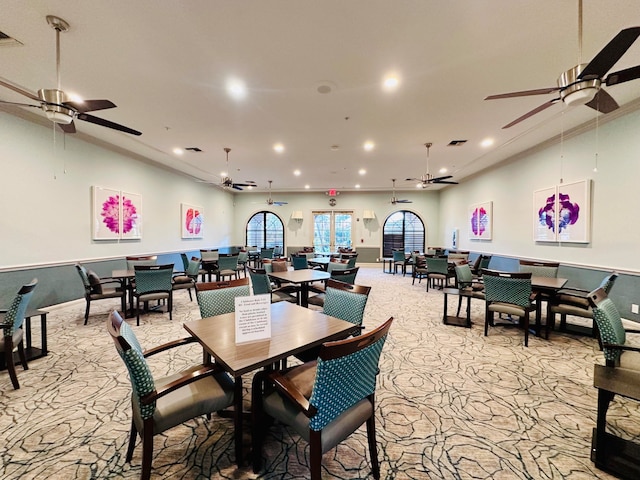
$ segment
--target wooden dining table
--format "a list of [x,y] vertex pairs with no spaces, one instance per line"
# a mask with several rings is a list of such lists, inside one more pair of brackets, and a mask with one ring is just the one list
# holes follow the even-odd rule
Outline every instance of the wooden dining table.
[[329,279],[331,277],[330,273],[324,271],[312,269],[301,269],[299,270],[289,270],[282,272],[275,272],[269,273],[270,277],[284,283],[291,283],[300,285],[299,302],[302,307],[308,307],[309,289],[309,284],[316,281],[321,281]]
[[234,427],[236,464],[242,466],[243,451],[242,430],[243,417],[242,406],[242,375],[264,367],[269,368],[273,365],[293,355],[318,346],[326,342],[346,338],[360,329],[355,324],[286,302],[279,302],[270,305],[271,313],[271,338],[243,343],[236,343],[236,325],[235,312],[184,323],[184,328],[200,343],[207,354],[214,358],[217,363],[234,378]]

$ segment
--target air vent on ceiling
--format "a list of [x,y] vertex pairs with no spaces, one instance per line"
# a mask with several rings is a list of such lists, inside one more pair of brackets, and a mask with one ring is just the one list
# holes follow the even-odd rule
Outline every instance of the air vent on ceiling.
[[0,46],[15,46],[22,45],[22,43],[6,34],[5,33],[0,31]]
[[202,150],[200,148],[196,147],[186,147],[185,150],[189,151],[198,152],[202,152]]
[[464,145],[467,141],[468,140],[453,140],[449,142],[448,146],[460,146]]

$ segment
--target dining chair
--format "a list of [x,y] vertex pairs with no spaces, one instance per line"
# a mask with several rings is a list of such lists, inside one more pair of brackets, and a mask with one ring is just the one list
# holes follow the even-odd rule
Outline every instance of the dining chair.
[[294,269],[295,270],[308,269],[309,267],[308,260],[306,256],[304,255],[292,254],[291,257],[291,262]]
[[[547,320],[553,329],[555,325],[556,314],[560,314],[560,324],[559,331],[563,332],[567,331],[567,316],[573,316],[585,318],[593,320],[593,314],[589,298],[589,291],[581,289],[565,287],[559,290],[548,305],[547,314]],[[614,272],[604,277],[596,290],[601,288],[609,296],[618,276],[617,272]],[[593,322],[591,330],[591,336],[600,340],[598,329],[597,322]]]
[[131,428],[125,461],[130,464],[138,434],[142,442],[142,465],[141,480],[149,480],[151,472],[153,453],[153,437],[194,418],[206,415],[209,420],[212,413],[221,411],[234,404],[234,381],[215,364],[203,365],[195,365],[187,369],[165,377],[154,377],[146,358],[162,352],[195,342],[195,337],[188,337],[161,345],[151,349],[144,351],[130,326],[114,310],[106,321],[106,328],[115,345],[117,352],[124,362],[128,371],[132,387],[131,399],[132,407],[132,415]]
[[82,264],[76,263],[75,267],[83,283],[86,305],[84,319],[84,325],[87,325],[90,309],[91,302],[94,301],[107,299],[120,298],[121,302],[121,310],[124,314],[126,310],[126,298],[127,292],[124,284],[122,280],[109,277],[100,278],[95,272],[88,270]]
[[283,251],[282,246],[275,246],[273,252],[273,258],[279,258],[283,255]]
[[[213,275],[217,275],[218,267],[219,253],[219,249],[200,249],[200,253],[202,269],[206,271],[209,281],[211,281]],[[206,276],[202,275],[202,281],[205,281],[205,277]]]
[[134,270],[135,266],[144,265],[157,265],[157,255],[146,255],[144,256],[127,256],[125,257],[127,265],[127,270]]
[[240,250],[238,254],[238,262],[237,269],[238,273],[242,273],[245,278],[246,276],[246,272],[248,260],[249,252],[246,250]]
[[239,296],[246,296],[250,295],[249,278],[226,281],[196,283],[196,296],[202,318],[210,317],[230,313],[235,311],[235,298]]
[[[485,321],[484,336],[488,335],[488,326],[521,326],[524,331],[524,346],[528,348],[530,313],[536,311],[537,305],[532,296],[531,273],[519,272],[503,272],[486,269],[483,275],[485,290]],[[511,321],[501,322],[500,324],[494,323],[494,316],[496,312],[523,319],[522,324],[515,324]]]
[[270,294],[271,303],[276,303],[282,301],[288,301],[294,303],[299,303],[298,297],[300,289],[292,285],[281,287],[274,287],[266,271],[267,270],[249,267],[249,273],[251,280],[252,289],[254,295],[265,294]]
[[386,322],[368,333],[344,340],[325,343],[321,348],[318,359],[284,370],[258,372],[254,377],[252,390],[253,448],[253,472],[258,473],[261,469],[263,440],[268,427],[267,418],[272,418],[291,428],[310,444],[310,480],[321,480],[322,455],[346,439],[362,425],[366,424],[372,475],[376,480],[380,478],[375,431],[375,418],[376,414],[375,393],[379,359],[393,319],[389,318]]
[[238,255],[226,254],[220,254],[218,261],[217,279],[223,281],[227,278],[231,279],[232,277],[238,280]]
[[[344,283],[351,284],[355,283],[355,279],[359,270],[359,267],[351,268],[341,268],[349,265],[345,263],[329,262],[329,266],[336,265],[336,268],[329,270],[330,278]],[[328,280],[317,283],[319,284],[311,283],[308,290],[317,294],[308,298],[308,303],[313,305],[320,306],[324,306],[324,295],[326,291],[326,285]]]
[[187,289],[191,302],[192,300],[191,288],[195,288],[195,284],[197,283],[200,272],[200,259],[196,257],[192,257],[192,259],[188,261],[185,271],[173,275],[172,280],[172,287],[174,291],[176,290]]
[[[183,272],[186,272],[189,266],[189,262],[190,260],[189,258],[186,253],[180,253],[183,267]],[[199,265],[199,270],[197,275],[202,276],[202,281],[205,281],[206,277],[205,279],[206,270],[202,269],[201,266],[201,259],[197,257],[193,256],[191,260],[197,260]]]
[[347,264],[349,269],[355,267],[358,255],[357,253],[349,252],[344,252],[346,253],[341,253],[339,257],[342,260],[347,260],[348,262]]
[[488,255],[480,254],[476,259],[471,267],[472,272],[473,276],[477,278],[482,276],[482,270],[489,268],[492,256]]
[[3,341],[0,347],[4,357],[4,361],[14,389],[20,388],[14,361],[14,350],[17,349],[20,362],[24,370],[28,370],[28,366],[24,347],[23,336],[24,338],[23,324],[28,305],[38,282],[38,280],[34,278],[31,282],[22,286],[14,298],[7,310],[0,310],[0,318],[2,322],[3,336]]
[[430,284],[433,286],[436,280],[440,284],[440,288],[444,288],[449,284],[449,280],[454,277],[454,273],[449,268],[448,258],[432,257],[426,257],[427,272],[426,275],[426,290],[428,293]]
[[173,297],[173,287],[172,280],[174,264],[167,264],[165,265],[143,265],[135,266],[135,289],[133,293],[136,303],[136,324],[139,325],[140,313],[140,303],[144,305],[145,311],[148,311],[148,305],[150,301],[167,301],[167,307],[169,314],[170,320],[172,320]]
[[[597,323],[606,365],[594,364],[594,385],[598,390],[597,413],[596,427],[593,434],[591,457],[597,467],[615,474],[623,478],[636,478],[640,465],[640,461],[635,453],[640,449],[640,445],[632,440],[623,439],[611,433],[606,432],[607,422],[606,418],[609,406],[616,395],[638,401],[640,397],[640,347],[637,342],[628,342],[627,333],[638,334],[640,330],[625,328],[617,308],[603,288],[599,288],[588,295],[593,314],[594,323]],[[621,466],[627,471],[620,471]]]
[[[465,262],[455,265],[456,288],[458,289],[459,293],[457,313],[456,315],[459,316],[463,297],[485,300],[484,284],[474,279],[469,263]],[[467,318],[471,314],[467,310]],[[469,302],[466,307],[469,308],[470,304]]]
[[404,277],[406,273],[406,265],[407,259],[405,253],[403,249],[392,250],[393,272],[394,276],[398,270],[399,266]]
[[427,278],[427,271],[426,256],[417,255],[414,260],[414,264],[412,266],[412,285],[414,285],[417,278],[420,284],[423,278]]
[[534,276],[538,276],[554,278],[557,277],[559,266],[560,264],[556,262],[530,261],[521,259],[519,262],[519,271],[521,272],[530,273]]
[[261,248],[259,256],[259,260],[260,264],[266,259],[273,259],[274,257],[274,249],[272,248]]

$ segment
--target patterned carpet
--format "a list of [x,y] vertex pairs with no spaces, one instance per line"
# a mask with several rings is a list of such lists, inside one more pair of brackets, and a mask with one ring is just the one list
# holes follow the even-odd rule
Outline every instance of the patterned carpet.
[[[378,445],[382,479],[602,479],[613,478],[595,468],[589,458],[591,433],[596,417],[596,390],[592,387],[593,363],[603,361],[595,339],[554,333],[549,341],[531,336],[528,349],[522,346],[523,334],[515,329],[491,328],[488,337],[483,336],[484,303],[472,301],[472,330],[442,325],[443,293],[436,291],[425,292],[424,284],[412,286],[410,277],[385,274],[378,268],[361,268],[357,283],[373,286],[364,322],[369,329],[391,316],[396,318],[383,351],[377,394]],[[0,372],[0,477],[6,479],[140,478],[141,447],[137,445],[131,465],[124,462],[130,419],[130,387],[125,368],[103,326],[108,311],[118,303],[96,302],[88,326],[83,326],[84,301],[52,309],[48,319],[50,355],[30,363],[30,371],[17,370],[22,389],[13,391],[7,372]],[[305,442],[277,424],[270,429],[265,448],[263,472],[254,476],[249,466],[238,469],[234,463],[231,419],[214,417],[211,421],[196,419],[155,438],[152,478],[199,479],[308,479],[308,449]],[[200,318],[196,302],[189,302],[187,291],[177,291],[173,321],[158,312],[146,315],[134,330],[145,348],[186,335],[181,323]],[[323,478],[357,479],[371,476],[364,428],[323,458]],[[610,410],[610,430],[622,436],[637,438],[640,433],[640,412],[636,403],[616,398]],[[201,349],[192,346],[161,356],[151,364],[154,371],[162,375],[201,360]],[[251,379],[244,379],[247,388]]]

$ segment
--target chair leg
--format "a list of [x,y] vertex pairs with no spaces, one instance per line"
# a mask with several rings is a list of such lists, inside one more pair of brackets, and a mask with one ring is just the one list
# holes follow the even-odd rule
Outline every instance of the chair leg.
[[20,360],[24,370],[28,370],[29,369],[25,353],[24,344],[23,342],[20,342],[18,346],[18,351]]
[[19,389],[20,387],[17,377],[15,366],[13,359],[13,343],[11,337],[5,337],[5,361],[8,372],[14,389]]
[[375,480],[380,480],[380,472],[378,459],[377,452],[376,437],[375,428],[375,414],[372,414],[366,422],[368,442],[370,456],[371,460],[372,468],[372,474]]
[[310,476],[311,480],[321,480],[321,463],[322,459],[321,438],[321,431],[310,430]]
[[523,317],[524,323],[524,346],[528,348],[529,329],[530,321],[530,317],[529,312],[525,312],[524,319]]
[[605,443],[606,445],[606,416],[610,402],[614,399],[615,393],[599,388],[598,391],[598,399],[595,448],[596,450],[596,464],[600,464],[604,463],[606,450]]
[[484,332],[484,336],[488,336],[488,328],[490,323],[493,323],[493,312],[486,309],[485,312],[485,321]]
[[132,459],[133,453],[135,447],[135,443],[137,438],[137,430],[134,422],[132,419],[129,441],[125,460],[126,463],[130,463]]
[[87,325],[89,315],[90,307],[90,300],[88,297],[86,300],[86,305],[85,316],[84,325]]
[[461,307],[462,301],[462,295],[459,295],[457,312],[456,316],[459,316],[460,314]]
[[141,480],[150,480],[153,452],[153,428],[151,425],[152,419],[149,419],[149,421],[145,421],[144,429],[142,437],[143,437],[142,471],[141,476]]
[[140,314],[140,301],[139,296],[136,300],[136,322],[137,326],[139,326]]
[[173,298],[172,291],[169,292],[168,304],[168,308],[169,312],[170,320],[172,320],[172,314]]

